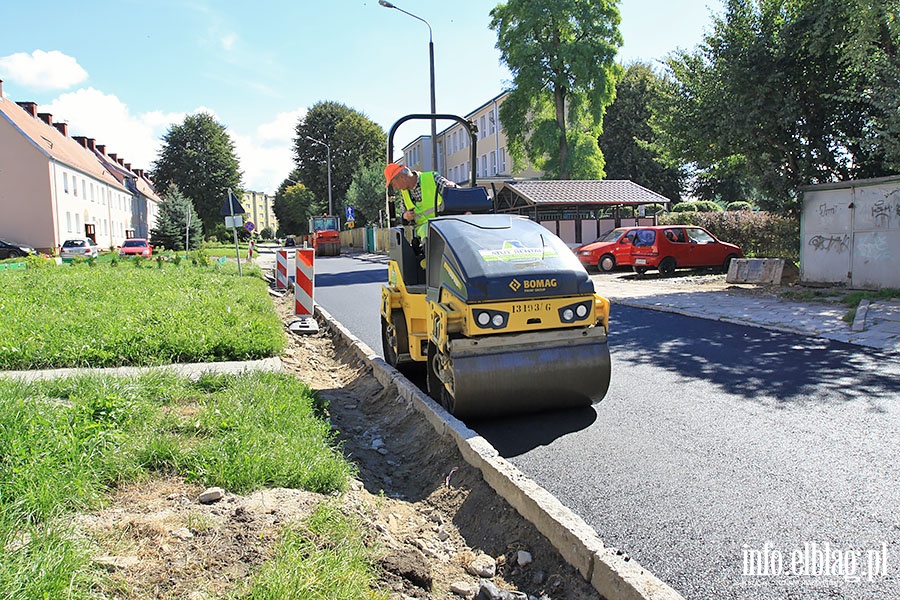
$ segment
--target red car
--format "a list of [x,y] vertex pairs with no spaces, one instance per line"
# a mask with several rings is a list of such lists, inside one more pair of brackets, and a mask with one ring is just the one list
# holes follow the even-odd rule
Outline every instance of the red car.
[[575,253],[584,265],[595,265],[602,271],[608,272],[619,266],[632,266],[635,272],[642,274],[651,269],[658,269],[661,276],[671,276],[677,268],[696,268],[707,267],[720,268],[726,271],[732,259],[743,257],[742,249],[735,245],[720,241],[702,227],[681,225],[622,228],[614,230],[596,241],[575,249]]
[[151,257],[153,246],[149,244],[148,240],[143,238],[131,238],[125,240],[119,248],[119,256],[121,257],[138,255],[147,258]]
[[608,232],[594,241],[572,249],[585,268],[594,267],[603,272],[612,272],[617,266],[631,266],[630,259],[634,237],[639,228],[619,228]]

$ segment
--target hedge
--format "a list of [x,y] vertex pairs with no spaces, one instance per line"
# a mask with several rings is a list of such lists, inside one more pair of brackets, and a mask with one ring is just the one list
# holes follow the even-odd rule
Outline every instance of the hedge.
[[740,246],[747,257],[766,258],[782,258],[795,262],[799,262],[800,250],[800,237],[799,220],[767,213],[744,210],[740,211],[710,212],[681,212],[658,216],[659,225],[695,225],[703,227],[720,239]]

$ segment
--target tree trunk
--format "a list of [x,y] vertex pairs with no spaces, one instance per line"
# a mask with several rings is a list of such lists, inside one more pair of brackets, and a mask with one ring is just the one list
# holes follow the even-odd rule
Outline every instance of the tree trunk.
[[570,173],[567,164],[567,158],[568,150],[566,134],[565,105],[565,101],[566,89],[561,87],[554,90],[554,99],[557,125],[559,129],[559,147],[558,151],[559,155],[559,179],[566,180],[570,179]]

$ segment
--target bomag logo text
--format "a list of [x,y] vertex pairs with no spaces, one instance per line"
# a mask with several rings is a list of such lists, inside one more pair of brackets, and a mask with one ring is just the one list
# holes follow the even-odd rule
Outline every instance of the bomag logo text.
[[557,280],[554,278],[550,278],[548,279],[537,279],[523,280],[523,286],[525,290],[532,289],[540,289],[553,288],[557,287]]

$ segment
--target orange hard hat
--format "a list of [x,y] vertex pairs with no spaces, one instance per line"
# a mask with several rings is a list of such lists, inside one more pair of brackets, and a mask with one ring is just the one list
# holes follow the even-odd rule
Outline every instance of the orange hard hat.
[[390,186],[391,182],[404,168],[403,166],[395,163],[388,163],[384,170],[384,174],[387,182],[386,187]]

